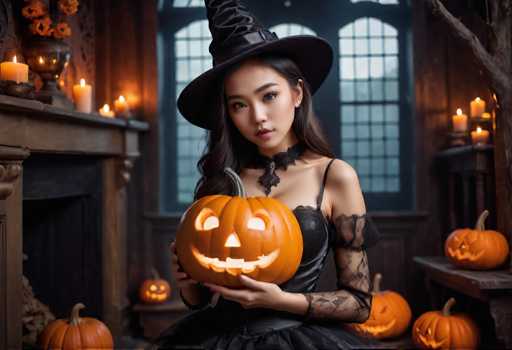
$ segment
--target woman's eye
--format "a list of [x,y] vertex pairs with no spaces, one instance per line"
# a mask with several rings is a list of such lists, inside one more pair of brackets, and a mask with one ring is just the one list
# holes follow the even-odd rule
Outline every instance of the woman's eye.
[[272,100],[276,98],[278,94],[275,92],[271,92],[264,95],[264,100]]
[[237,110],[243,107],[244,106],[243,104],[239,102],[236,102],[232,104],[232,108],[233,110]]

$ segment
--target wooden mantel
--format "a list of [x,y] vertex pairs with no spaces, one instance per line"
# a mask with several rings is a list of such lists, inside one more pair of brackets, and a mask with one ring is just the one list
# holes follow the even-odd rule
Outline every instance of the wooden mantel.
[[103,175],[103,296],[103,320],[115,335],[121,334],[123,312],[127,305],[126,290],[126,184],[129,180],[134,159],[139,156],[139,134],[148,129],[148,124],[140,121],[104,118],[98,115],[86,114],[63,110],[35,101],[0,95],[0,349],[22,349],[22,316],[22,195],[23,161],[33,153],[60,154],[71,154],[100,157],[102,161]]

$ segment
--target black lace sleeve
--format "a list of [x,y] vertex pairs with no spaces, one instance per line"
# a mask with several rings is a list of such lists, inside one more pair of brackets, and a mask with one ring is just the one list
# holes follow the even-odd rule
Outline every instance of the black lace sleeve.
[[333,221],[336,236],[333,245],[336,268],[338,290],[331,292],[308,293],[304,294],[309,304],[307,314],[307,318],[327,318],[339,320],[346,322],[364,322],[369,318],[372,300],[372,295],[370,291],[370,275],[367,256],[365,247],[376,243],[379,235],[375,227],[366,215],[353,215],[349,216],[343,215]]

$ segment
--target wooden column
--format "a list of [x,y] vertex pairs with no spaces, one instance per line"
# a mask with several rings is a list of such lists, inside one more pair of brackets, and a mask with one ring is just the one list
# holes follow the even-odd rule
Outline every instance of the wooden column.
[[21,207],[22,199],[22,161],[30,155],[29,151],[23,148],[0,146],[0,349],[17,349],[21,346],[22,334],[22,327],[20,322],[22,315],[22,213]]

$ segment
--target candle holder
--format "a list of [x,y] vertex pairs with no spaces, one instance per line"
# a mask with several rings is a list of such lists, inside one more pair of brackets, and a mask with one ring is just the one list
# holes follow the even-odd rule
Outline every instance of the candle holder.
[[471,121],[470,126],[471,130],[473,130],[480,126],[482,130],[485,130],[489,132],[489,138],[487,142],[488,143],[492,144],[493,142],[494,137],[493,128],[493,123],[492,118],[475,117],[470,119]]
[[65,66],[69,62],[70,56],[70,46],[61,40],[39,37],[28,41],[24,46],[24,55],[27,63],[32,71],[37,72],[43,81],[44,85],[36,94],[36,98],[42,102],[57,106],[66,109],[73,110],[73,104],[60,89],[58,85],[58,80]]
[[457,147],[464,146],[468,144],[468,133],[466,132],[457,131],[453,131],[449,133],[449,147]]
[[11,96],[22,98],[31,99],[35,99],[34,91],[35,89],[33,83],[18,83],[14,81],[6,80],[2,80],[0,83],[0,93]]

